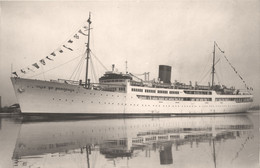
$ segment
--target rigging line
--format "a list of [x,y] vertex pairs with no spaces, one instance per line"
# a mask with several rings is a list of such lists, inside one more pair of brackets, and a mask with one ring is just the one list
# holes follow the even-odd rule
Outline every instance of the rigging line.
[[[198,85],[201,81],[202,83],[202,79],[203,81],[205,77],[210,73],[211,69],[211,67],[208,71],[201,79],[198,83]],[[217,63],[221,60],[219,59],[218,59],[215,64],[216,67]],[[215,71],[215,73],[216,73],[216,72]]]
[[95,67],[94,64],[93,59],[91,59],[91,63],[93,67],[93,70],[96,82],[98,82],[98,80],[97,73],[95,72],[97,72]]
[[92,79],[95,83],[94,79],[95,81],[95,78],[93,72],[93,65],[91,64],[91,60],[90,58],[90,62],[91,74]]
[[[97,80],[98,80],[98,77],[102,76],[104,74],[102,72],[103,69],[100,70],[100,66],[97,66],[97,61],[92,59],[93,62],[95,66],[95,71],[97,76]],[[98,82],[98,81],[97,82]]]
[[94,44],[95,46],[94,41],[95,37],[94,39],[93,27],[92,29],[91,27],[92,31],[90,32],[91,34],[91,38],[92,36],[91,40],[93,41],[91,43],[92,45],[93,50],[95,48]]
[[95,68],[94,70],[93,60],[91,58],[90,61],[92,68],[93,73],[95,81],[96,82],[97,82],[97,78]]
[[216,42],[215,43],[220,52],[224,53],[224,51],[220,49],[220,48]]
[[42,68],[42,72],[44,79],[45,80],[46,80],[45,77],[44,68],[45,67],[41,66]]
[[79,64],[81,64],[81,60],[74,69],[74,70],[71,75],[69,79],[72,80],[77,68],[78,68]]
[[79,80],[82,72],[82,70],[84,66],[83,65],[85,64],[82,64],[79,70],[79,74],[77,80]]
[[76,68],[75,67],[74,76],[71,77],[73,78],[71,79],[76,80],[78,72],[79,72],[80,67],[83,63],[81,60],[83,59],[80,60],[80,61]]
[[90,63],[91,71],[92,79],[96,84],[96,78],[94,72],[94,68],[92,59],[90,57]]
[[81,59],[79,64],[78,65],[73,77],[73,80],[77,80],[77,77],[79,73],[81,70],[81,68],[83,65],[84,64],[83,59]]
[[94,53],[90,50],[90,51],[92,54],[103,67],[107,72],[108,70],[102,63]]
[[219,77],[217,73],[215,72],[217,79],[220,84],[222,84],[222,82],[221,82]]
[[208,59],[205,65],[204,64],[204,68],[201,74],[199,75],[202,76],[203,75],[205,71],[209,61],[211,57],[208,56]]
[[84,57],[84,53],[82,56],[82,57],[77,65],[74,70],[69,79],[73,79],[73,76],[76,74],[73,74],[77,72],[76,71],[79,65],[83,63],[83,61],[82,61]]
[[220,79],[226,81],[224,79],[223,72],[222,67],[223,69],[222,60],[220,60],[220,62],[219,75]]
[[208,70],[208,71],[201,79],[198,83],[199,84],[204,80],[207,75],[208,77],[208,75],[211,71],[211,69]]
[[[77,72],[79,72],[80,67],[83,65],[84,61],[83,61],[85,57],[84,58],[85,54],[82,54],[82,57],[79,63],[76,67],[71,76],[70,79],[76,79],[77,78],[76,75],[77,77]],[[80,69],[80,73],[81,75],[81,71]],[[82,49],[83,51],[83,46]],[[84,47],[85,49],[85,46]]]
[[[60,67],[72,61],[73,61],[81,56],[82,55],[78,56],[60,65],[56,67],[50,69],[44,72],[45,73],[46,73],[52,70]],[[28,77],[30,78],[43,74],[41,73]]]
[[78,70],[78,77],[75,79],[78,81],[82,72],[83,65],[83,61]]

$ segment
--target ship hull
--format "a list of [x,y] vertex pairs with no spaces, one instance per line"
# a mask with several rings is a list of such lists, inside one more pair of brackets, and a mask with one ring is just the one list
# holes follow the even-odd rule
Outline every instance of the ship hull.
[[[242,102],[238,103],[234,101],[228,101],[224,102],[218,101],[214,101],[216,96],[212,95],[212,101],[174,101],[152,100],[143,100],[138,98],[137,93],[132,93],[116,92],[96,90],[86,89],[82,86],[55,82],[17,78],[11,78],[16,96],[21,108],[21,112],[25,114],[53,114],[94,115],[113,115],[111,114],[120,115],[170,115],[179,114],[183,115],[198,114],[216,114],[237,113],[246,112],[250,107],[252,102]],[[252,98],[252,95],[247,95],[248,98]]]

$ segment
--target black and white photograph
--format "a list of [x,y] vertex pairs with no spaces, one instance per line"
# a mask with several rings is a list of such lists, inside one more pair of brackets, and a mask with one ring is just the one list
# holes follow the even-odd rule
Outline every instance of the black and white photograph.
[[137,0],[67,1],[58,0],[54,1],[0,1],[0,168],[163,168],[167,167],[182,168],[259,168],[259,152],[260,136],[259,132],[260,108],[260,0],[254,0]]

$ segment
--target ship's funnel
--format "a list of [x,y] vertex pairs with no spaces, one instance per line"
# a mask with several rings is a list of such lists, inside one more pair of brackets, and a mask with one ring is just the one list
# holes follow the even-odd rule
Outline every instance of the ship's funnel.
[[164,82],[162,83],[171,83],[171,66],[163,65],[159,65],[159,80],[162,81]]

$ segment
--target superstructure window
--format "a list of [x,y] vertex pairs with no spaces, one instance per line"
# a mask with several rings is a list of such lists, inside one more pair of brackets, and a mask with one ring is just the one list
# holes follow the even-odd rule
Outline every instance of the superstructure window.
[[112,91],[112,92],[116,91],[116,88],[112,87],[110,87],[102,89],[105,91]]
[[148,93],[156,93],[156,91],[155,90],[145,89],[145,92]]
[[136,96],[140,99],[151,100],[159,100],[174,101],[212,101],[212,98],[199,98],[183,97],[177,97],[161,96],[152,96],[142,95],[138,95]]
[[193,94],[206,95],[212,95],[212,92],[210,91],[195,91],[189,90],[185,90],[184,93],[189,94]]
[[179,91],[169,91],[169,94],[179,94]]
[[130,89],[134,92],[143,92],[143,89],[134,88]]
[[168,94],[168,91],[162,90],[158,90],[157,93]]
[[247,102],[251,102],[254,100],[251,98],[216,98],[215,101],[234,101],[238,103]]

